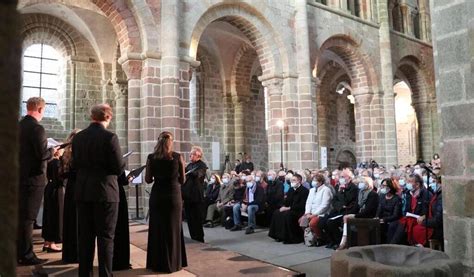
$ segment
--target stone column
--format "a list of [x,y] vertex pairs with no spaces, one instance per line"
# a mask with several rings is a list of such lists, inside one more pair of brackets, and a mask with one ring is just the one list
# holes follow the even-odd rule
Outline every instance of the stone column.
[[434,153],[434,141],[433,118],[432,109],[433,103],[427,100],[422,102],[416,102],[412,103],[415,110],[418,122],[420,150],[419,153],[420,154],[419,158],[420,158],[427,162],[432,160],[430,159]]
[[420,1],[419,2],[419,7],[420,27],[420,31],[421,39],[425,41],[430,42],[431,40],[431,28],[430,24],[431,18],[430,20],[429,5],[428,0],[422,0]]
[[165,130],[174,134],[175,145],[174,146],[177,151],[181,150],[182,135],[180,128],[181,105],[180,100],[180,63],[178,49],[179,51],[179,36],[180,32],[178,23],[180,14],[179,4],[178,1],[163,1],[161,8],[161,29],[162,27],[161,46],[162,53],[161,62],[161,90],[160,94],[161,102],[161,112],[160,114],[161,122],[160,126],[163,132]]
[[[400,3],[400,7],[402,18],[402,24],[403,24],[402,28],[404,29],[400,30],[405,34],[409,34],[409,16],[410,10],[409,12],[409,7],[406,3],[402,3],[401,5]],[[381,11],[381,7],[379,6],[379,21],[381,18],[381,16],[385,16],[380,12]],[[380,5],[380,1],[379,0],[379,5]]]
[[383,149],[380,153],[372,153],[376,156],[380,156],[386,159],[380,158],[380,162],[388,166],[390,166],[398,163],[397,154],[397,149],[395,111],[395,96],[393,90],[393,77],[392,58],[390,38],[390,29],[388,4],[386,0],[378,0],[378,13],[380,26],[379,31],[380,58],[381,68],[381,87],[383,91],[380,95],[381,99],[381,112],[383,123],[383,143],[379,146]]
[[355,106],[355,119],[356,141],[356,155],[358,159],[357,163],[358,162],[370,161],[370,159],[374,158],[373,149],[373,140],[377,135],[372,132],[371,115],[371,107],[373,96],[373,94],[367,93],[359,93],[354,90]]
[[271,78],[273,79],[263,80],[262,84],[267,90],[268,101],[267,99],[269,112],[268,123],[267,138],[268,136],[268,169],[278,169],[281,161],[281,152],[283,148],[283,162],[285,167],[287,167],[286,161],[286,146],[285,142],[286,128],[284,131],[283,146],[280,141],[280,130],[277,125],[278,120],[283,120],[287,124],[283,116],[282,103],[282,96],[283,82],[281,78]]
[[474,54],[472,46],[474,42],[474,1],[468,0],[462,0],[454,2],[436,1],[431,1],[431,8],[436,86],[438,109],[440,113],[442,140],[441,152],[443,183],[443,211],[445,251],[450,257],[461,261],[465,267],[465,276],[474,276],[474,270],[474,171],[474,76],[472,64]]
[[309,168],[313,169],[318,167],[319,161],[318,152],[317,118],[315,86],[315,82],[311,74],[311,67],[309,41],[309,37],[307,9],[307,0],[295,0],[296,10],[295,21],[298,76],[297,84],[298,100],[298,123],[299,127],[297,140],[301,143],[299,149],[301,162],[300,169]]
[[115,104],[115,112],[114,116],[115,124],[115,130],[119,138],[120,143],[122,151],[122,153],[126,153],[128,150],[128,134],[127,129],[128,117],[127,113],[128,101],[127,102],[128,94],[128,82],[125,80],[117,80],[112,80],[114,94]]
[[241,98],[243,97],[234,96],[232,101],[234,109],[234,123],[235,149],[235,154],[237,158],[241,156],[237,154],[247,152],[245,141],[245,135],[246,137],[245,128],[245,124],[244,120],[245,112],[245,107],[247,100]]
[[16,244],[18,201],[18,171],[19,173],[18,160],[19,149],[18,140],[18,121],[20,97],[21,75],[21,58],[22,50],[19,30],[20,28],[20,16],[16,9],[17,0],[8,0],[0,2],[0,33],[2,34],[0,38],[0,56],[3,60],[0,64],[0,78],[2,86],[2,90],[0,94],[0,121],[2,128],[0,139],[0,152],[2,153],[0,177],[3,181],[2,188],[0,191],[0,220],[2,223],[0,230],[0,236],[3,240],[0,244],[0,252],[2,256],[0,260],[0,275],[5,276],[16,276]]

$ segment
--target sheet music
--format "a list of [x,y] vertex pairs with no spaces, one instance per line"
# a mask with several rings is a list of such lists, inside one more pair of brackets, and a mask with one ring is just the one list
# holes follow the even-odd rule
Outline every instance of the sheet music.
[[407,212],[406,216],[409,217],[415,218],[416,219],[420,218],[420,216],[409,212]]

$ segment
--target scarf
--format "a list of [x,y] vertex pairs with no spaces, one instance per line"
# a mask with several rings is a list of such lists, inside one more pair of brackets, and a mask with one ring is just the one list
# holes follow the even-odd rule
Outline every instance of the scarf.
[[370,189],[367,189],[359,191],[358,198],[358,202],[359,208],[360,210],[364,208],[365,207],[365,203],[371,190]]

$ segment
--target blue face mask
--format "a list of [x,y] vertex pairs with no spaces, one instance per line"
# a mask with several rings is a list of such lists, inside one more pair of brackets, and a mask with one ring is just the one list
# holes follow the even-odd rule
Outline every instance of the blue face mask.
[[402,188],[405,187],[406,183],[404,179],[400,179],[399,182],[399,183]]
[[380,194],[387,194],[387,188],[383,187],[385,188],[380,189]]
[[423,176],[422,179],[423,177],[423,181],[426,185],[428,179],[427,176]]
[[437,190],[437,183],[435,182],[431,183],[430,182],[430,187],[432,190],[432,191],[436,192]]
[[413,185],[411,183],[407,183],[406,185],[406,189],[410,191],[413,191]]
[[360,190],[364,190],[366,188],[366,184],[362,182],[358,184],[359,191]]
[[273,176],[269,175],[268,177],[268,181],[273,181],[274,180]]
[[253,187],[253,183],[251,182],[247,182],[246,184],[247,188],[252,188]]
[[317,183],[314,179],[311,183],[312,187],[316,187],[317,185]]

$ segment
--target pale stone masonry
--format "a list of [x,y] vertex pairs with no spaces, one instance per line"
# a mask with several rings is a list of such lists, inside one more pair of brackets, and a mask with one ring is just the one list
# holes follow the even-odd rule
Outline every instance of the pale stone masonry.
[[[429,160],[439,149],[439,128],[434,85],[429,6],[428,0],[416,1],[379,1],[371,0],[349,1],[281,0],[203,1],[190,0],[144,1],[97,1],[21,0],[17,7],[21,14],[21,36],[24,48],[37,42],[53,46],[61,55],[58,118],[49,120],[49,135],[62,140],[72,128],[85,128],[88,123],[88,109],[96,102],[108,102],[113,106],[115,115],[112,127],[119,136],[123,151],[135,151],[128,159],[128,167],[134,168],[144,164],[147,156],[153,149],[160,131],[168,130],[175,134],[175,150],[182,152],[186,159],[191,145],[203,146],[206,161],[211,169],[221,171],[227,153],[231,162],[245,153],[249,153],[258,169],[277,169],[281,164],[290,169],[321,168],[321,149],[327,149],[327,165],[333,169],[343,163],[352,164],[373,159],[386,166],[399,163],[393,85],[401,80],[410,87],[413,106],[418,120],[419,159]],[[143,185],[140,189],[142,213],[146,213],[147,197]],[[280,120],[284,122],[283,131],[276,125]]]
[[474,55],[473,49],[474,37],[474,2],[469,0],[451,1],[437,1],[431,1],[432,27],[436,81],[436,88],[438,103],[438,110],[442,127],[442,149],[441,154],[444,158],[443,169],[444,182],[443,189],[445,248],[450,257],[461,260],[466,269],[465,276],[474,276],[474,116],[474,71],[473,67]]

